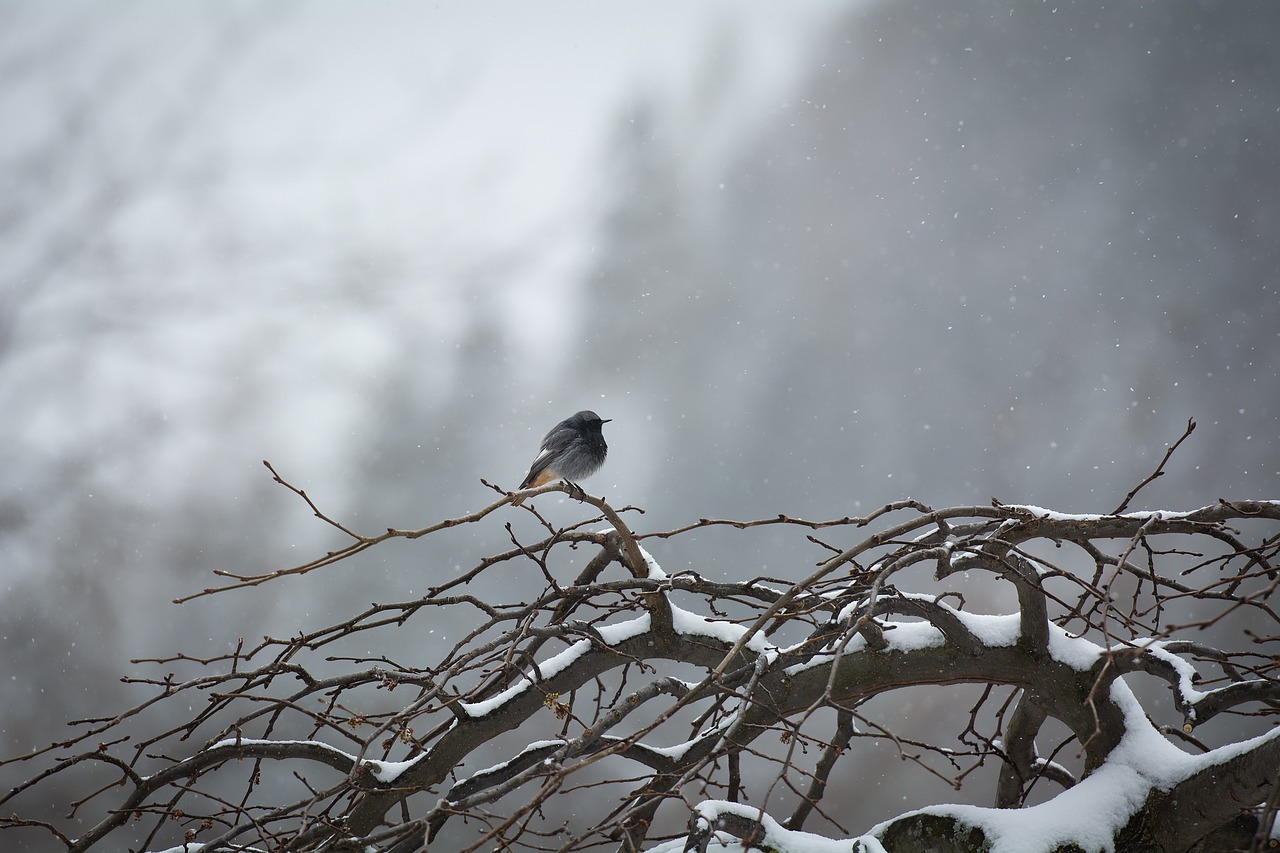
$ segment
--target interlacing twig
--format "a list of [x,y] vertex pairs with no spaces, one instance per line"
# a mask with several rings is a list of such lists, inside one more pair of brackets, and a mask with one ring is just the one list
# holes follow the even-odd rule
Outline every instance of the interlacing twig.
[[[1180,721],[1162,723],[1181,742],[1212,750],[1198,726],[1220,716],[1272,726],[1280,711],[1279,619],[1273,609],[1280,502],[1222,501],[1188,512],[1124,513],[1137,491],[1158,476],[1194,423],[1112,514],[1068,515],[1002,503],[934,509],[912,499],[888,504],[867,515],[814,521],[785,515],[746,521],[704,519],[668,530],[633,530],[639,512],[555,483],[530,491],[512,516],[510,492],[482,508],[414,530],[388,529],[369,537],[334,519],[268,464],[272,477],[351,543],[298,566],[260,574],[217,571],[227,582],[178,599],[232,603],[236,591],[327,570],[393,538],[417,540],[459,525],[473,525],[482,548],[469,568],[412,600],[369,605],[345,619],[203,657],[169,653],[137,662],[160,670],[128,679],[143,695],[134,707],[76,722],[67,737],[0,763],[32,771],[0,799],[0,828],[45,835],[71,851],[202,842],[207,850],[252,848],[419,850],[425,837],[457,850],[527,847],[637,850],[660,837],[682,836],[696,850],[718,831],[739,832],[779,851],[799,828],[845,835],[886,816],[854,815],[833,780],[842,768],[871,766],[877,743],[927,778],[966,788],[989,763],[1002,768],[992,801],[1007,809],[1025,804],[1033,785],[1084,785],[1135,723],[1113,687],[1129,673],[1145,672],[1167,682]],[[664,571],[644,547],[678,553],[683,538],[722,528],[748,543],[727,561],[745,581],[715,569]],[[971,685],[949,731],[925,730],[874,699],[908,687],[952,690]],[[754,578],[749,537],[795,530],[795,571]],[[22,812],[57,782],[76,788],[74,827]],[[514,563],[537,564],[541,593],[519,595],[480,581]],[[586,518],[560,527],[538,511],[536,499],[559,490],[583,507]],[[994,617],[979,576],[1013,588],[1014,612]],[[396,643],[402,627],[432,624],[439,647]],[[1054,719],[1071,734],[1040,748],[1041,728]],[[1252,773],[1242,753],[1221,772]],[[1191,776],[1179,783],[1187,801],[1200,801]],[[1177,624],[1196,626],[1196,639],[1176,636]],[[790,813],[781,824],[766,816],[775,807]]]

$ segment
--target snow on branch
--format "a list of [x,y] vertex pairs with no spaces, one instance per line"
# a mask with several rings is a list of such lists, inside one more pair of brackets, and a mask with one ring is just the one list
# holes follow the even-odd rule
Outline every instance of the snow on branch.
[[[352,543],[303,565],[264,573],[220,573],[225,583],[187,597],[188,606],[230,606],[252,586],[300,583],[393,538],[426,541],[450,527],[474,526],[472,567],[414,600],[370,606],[340,622],[203,658],[172,654],[149,662],[197,674],[135,678],[137,706],[74,723],[65,739],[2,762],[31,768],[26,781],[0,798],[0,829],[54,838],[69,850],[199,848],[420,850],[425,842],[443,849],[880,851],[1109,849],[1126,843],[1182,851],[1198,843],[1256,845],[1274,833],[1280,759],[1277,587],[1280,501],[1221,501],[1190,511],[1071,514],[1007,504],[936,509],[908,499],[864,516],[816,521],[783,516],[749,521],[703,519],[671,530],[641,531],[600,497],[578,496],[587,519],[564,528],[551,523],[535,506],[566,486],[546,485],[517,509],[506,492],[482,509],[411,531],[387,530],[367,537],[332,519],[271,468],[272,475]],[[792,577],[729,580],[715,566],[664,572],[654,554],[683,566],[682,541],[713,533],[735,566],[750,560],[754,534],[795,530]],[[895,757],[895,775],[943,782],[963,800],[897,814],[861,814],[861,797],[834,781],[850,771],[862,778],[886,754]],[[945,698],[921,721],[896,712],[895,697],[914,689],[950,696],[972,690],[962,705]],[[62,821],[33,816],[53,784],[81,792]],[[427,620],[451,641],[432,648],[402,641],[399,632]],[[522,565],[542,590],[490,582]]]

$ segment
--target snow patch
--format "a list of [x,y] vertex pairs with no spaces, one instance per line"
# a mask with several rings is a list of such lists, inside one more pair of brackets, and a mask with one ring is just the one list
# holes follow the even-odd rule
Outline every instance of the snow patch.
[[428,753],[424,753],[414,758],[398,762],[368,759],[364,763],[369,766],[372,774],[379,782],[386,784],[394,783],[402,773],[417,764]]
[[1072,668],[1079,671],[1089,670],[1104,652],[1104,648],[1084,638],[1071,635],[1066,630],[1051,622],[1049,626],[1049,644],[1048,648],[1051,658]]
[[[1076,785],[1055,796],[1051,801],[1022,809],[995,809],[964,805],[938,805],[907,813],[950,816],[965,824],[983,829],[993,853],[1034,853],[1051,850],[1070,841],[1088,850],[1114,851],[1113,838],[1145,802],[1153,789],[1166,791],[1196,773],[1229,760],[1280,735],[1280,728],[1246,741],[1235,743],[1194,756],[1184,752],[1156,731],[1127,684],[1119,678],[1110,687],[1110,697],[1120,708],[1125,718],[1126,733],[1103,765]],[[875,826],[870,834],[879,836],[896,818]]]
[[[708,820],[714,820],[724,814],[736,815],[759,823],[765,834],[759,846],[753,846],[750,850],[769,849],[784,850],[788,853],[849,853],[851,846],[848,840],[834,840],[806,832],[787,830],[773,818],[756,808],[742,804],[716,800],[700,802],[695,811]],[[742,853],[744,849],[740,840],[725,833],[717,833],[708,846],[708,851],[721,851],[725,853]],[[681,838],[666,842],[651,848],[651,853],[681,853],[684,849],[685,839]]]
[[651,617],[647,612],[638,617],[618,624],[601,626],[596,631],[608,646],[614,646],[626,640],[644,633],[651,629]]
[[[711,620],[671,604],[673,629],[678,633],[687,636],[696,636],[707,637],[718,640],[729,645],[735,644],[746,632],[747,628],[739,624],[723,621]],[[756,632],[744,646],[757,653],[776,650],[765,638],[762,632]]]

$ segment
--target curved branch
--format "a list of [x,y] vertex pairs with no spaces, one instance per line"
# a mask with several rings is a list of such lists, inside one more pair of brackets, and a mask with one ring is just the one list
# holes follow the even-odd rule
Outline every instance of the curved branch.
[[178,780],[190,777],[231,760],[250,758],[284,760],[307,760],[328,766],[348,775],[355,766],[354,757],[318,741],[280,741],[242,740],[217,743],[153,775],[143,778],[126,800],[105,819],[81,836],[69,850],[76,851],[87,850],[112,831],[122,826],[132,818],[134,810],[145,802],[146,798],[156,791]]
[[[1176,657],[1175,650],[1181,650],[1185,644],[1166,643],[1157,646],[1118,651],[1112,654],[1115,663],[1120,672],[1142,671],[1161,678],[1170,684],[1176,709],[1183,714],[1186,733],[1225,711],[1250,702],[1280,703],[1280,681],[1261,679],[1238,680],[1221,687],[1202,691],[1193,686],[1199,675],[1191,664]],[[1220,653],[1197,645],[1185,650],[1199,653],[1203,650]]]
[[1004,754],[998,778],[995,808],[1016,808],[1022,805],[1030,784],[1040,777],[1047,778],[1066,788],[1072,787],[1078,782],[1066,768],[1038,756],[1035,739],[1046,719],[1050,716],[1047,704],[1039,699],[1030,691],[1023,691],[1009,721],[1004,740]]
[[954,573],[976,568],[995,573],[1014,584],[1019,602],[1020,618],[1020,640],[1035,660],[1048,659],[1049,627],[1047,600],[1037,572],[1030,562],[1015,554],[1010,553],[1006,544],[998,540],[986,542],[981,551],[960,551],[949,563],[940,564],[936,576],[940,580]]
[[[701,521],[675,531],[635,534],[605,500],[582,496],[602,514],[560,530],[542,522],[541,541],[523,545],[508,524],[506,550],[473,561],[474,568],[413,601],[370,606],[343,622],[203,659],[177,655],[146,662],[208,667],[217,673],[194,680],[135,679],[157,694],[124,714],[85,721],[91,731],[5,765],[82,743],[102,732],[123,736],[25,782],[8,799],[83,761],[100,760],[118,767],[119,806],[80,843],[97,846],[110,828],[143,813],[170,832],[168,811],[229,828],[209,844],[282,840],[302,851],[353,839],[368,845],[417,845],[459,810],[481,823],[479,846],[520,846],[553,796],[595,786],[581,771],[613,756],[629,759],[642,777],[617,809],[563,841],[565,850],[585,849],[611,836],[639,849],[660,804],[721,790],[759,793],[752,775],[771,763],[777,770],[760,803],[787,789],[803,799],[785,828],[753,809],[707,805],[689,836],[695,848],[714,831],[739,832],[779,848],[820,801],[867,698],[903,687],[952,684],[1007,685],[1022,691],[1016,705],[974,706],[959,750],[907,737],[866,717],[873,733],[952,765],[953,779],[913,755],[901,754],[957,786],[991,756],[1002,758],[995,804],[1019,806],[1038,775],[1072,786],[1069,773],[1038,758],[1035,741],[1050,716],[1063,722],[1085,751],[1085,785],[1108,760],[1143,713],[1115,682],[1129,672],[1146,671],[1168,681],[1188,721],[1200,722],[1247,702],[1262,702],[1258,716],[1280,711],[1280,689],[1267,631],[1247,635],[1255,650],[1226,653],[1160,637],[1162,613],[1205,601],[1279,620],[1266,604],[1276,585],[1264,579],[1279,541],[1230,529],[1230,519],[1280,519],[1280,502],[1222,502],[1190,512],[1084,516],[1002,505],[935,510],[911,500],[886,506],[866,518],[813,522],[782,516],[754,522]],[[830,527],[840,536],[898,509],[912,517],[872,532],[800,578],[713,583],[688,572],[667,577],[638,543],[712,525]],[[268,803],[267,790],[250,780],[239,802],[221,799],[194,779],[235,759],[318,761],[344,774],[334,786],[293,804]],[[899,571],[930,560],[939,579],[971,567],[993,572],[1015,584],[1020,611],[1006,616],[979,616],[927,589],[905,591],[918,575]],[[372,649],[409,619],[451,614],[464,623],[456,643],[418,669],[394,663],[377,650],[349,658],[353,645]],[[547,587],[512,603],[447,592],[507,560],[536,561]],[[548,741],[525,748],[453,785],[459,767],[498,735],[549,721]],[[310,730],[310,741],[222,740],[147,777],[141,770],[160,753],[173,752],[206,728],[258,735]],[[285,573],[303,574],[393,537],[412,539],[489,516],[511,499],[505,495],[489,508],[414,531],[389,530]],[[125,748],[122,729],[157,704],[191,707],[174,727]],[[1043,558],[1036,538],[1085,546],[1098,572],[1091,581]],[[599,546],[572,586],[560,586],[555,559],[582,542]],[[1247,787],[1268,771],[1231,759],[1213,765],[1244,786],[1222,808],[1226,814],[1248,800]],[[1209,657],[1222,671],[1212,689],[1199,688],[1193,664],[1177,656]],[[1081,599],[1074,606],[1045,591],[1047,577],[1075,585]],[[534,787],[528,805],[503,813],[502,797],[523,785]],[[1148,536],[1195,536],[1203,545],[1156,547]],[[678,608],[676,592],[699,599],[710,616]],[[1187,780],[1182,799],[1200,798],[1212,783]],[[903,818],[906,827],[950,819],[936,814]],[[1089,638],[1067,636],[1061,626],[1082,621]],[[251,586],[282,574],[227,576]],[[614,561],[629,569],[619,579],[599,580]],[[420,794],[450,786],[434,810]],[[1106,582],[1135,573],[1138,592]],[[353,756],[313,740],[318,735],[350,746]],[[410,694],[403,703],[383,699],[403,684]],[[213,802],[196,818],[190,804],[202,796]],[[1175,583],[1159,574],[1191,563]],[[551,638],[568,646],[554,655],[543,650]],[[403,745],[410,753],[405,761],[384,760]],[[836,730],[814,733],[835,712]],[[310,655],[311,670],[289,660]],[[683,666],[703,674],[685,682]],[[253,670],[258,654],[271,662]]]
[[952,609],[928,597],[900,594],[895,596],[882,597],[874,604],[874,611],[877,615],[892,614],[912,616],[926,620],[940,631],[946,644],[969,656],[976,656],[982,653],[985,647]]
[[359,799],[349,813],[347,828],[358,836],[365,835],[378,825],[386,811],[410,793],[438,786],[464,757],[499,734],[514,729],[543,707],[545,695],[555,693],[566,694],[613,668],[623,666],[637,659],[666,659],[711,668],[722,662],[727,646],[713,639],[700,636],[698,643],[683,635],[646,630],[610,646],[594,645],[579,656],[573,663],[535,685],[514,691],[500,702],[495,702],[480,715],[462,719],[397,779],[393,790],[389,786],[371,790]]
[[[1269,788],[1275,784],[1280,763],[1280,728],[1249,742],[1249,748],[1221,762],[1206,768],[1177,784],[1165,794],[1153,799],[1138,822],[1149,828],[1158,850],[1186,850],[1203,837],[1226,823],[1242,811],[1264,801]],[[1185,803],[1196,803],[1193,809],[1186,809]]]

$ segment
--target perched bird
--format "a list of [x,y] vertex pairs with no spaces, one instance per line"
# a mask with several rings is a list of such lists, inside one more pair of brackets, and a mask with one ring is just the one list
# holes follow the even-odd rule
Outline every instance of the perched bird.
[[[576,481],[588,477],[599,469],[606,459],[607,445],[602,434],[602,426],[612,419],[602,419],[593,411],[583,410],[560,422],[548,432],[542,441],[539,451],[519,489],[535,488],[558,479],[564,479],[576,492],[582,492]],[[523,495],[512,500],[512,505],[520,505],[524,499]]]

